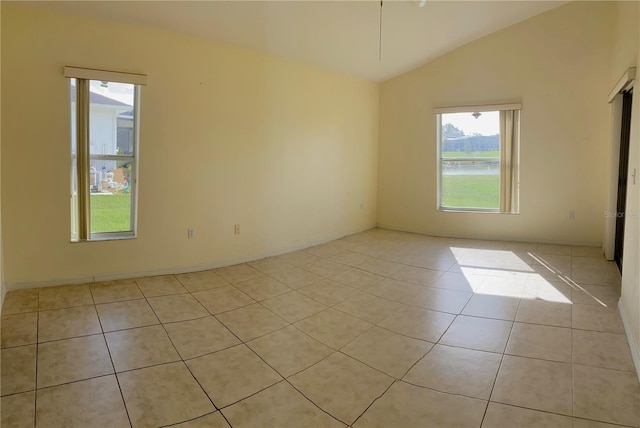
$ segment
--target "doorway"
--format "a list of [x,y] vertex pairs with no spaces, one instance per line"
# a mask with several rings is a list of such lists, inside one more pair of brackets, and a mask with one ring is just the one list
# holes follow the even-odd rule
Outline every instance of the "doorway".
[[633,91],[630,90],[623,93],[622,114],[618,175],[618,188],[617,197],[616,220],[615,243],[614,259],[620,271],[622,271],[624,252],[624,237],[627,190],[629,155],[629,146],[631,123],[631,115]]

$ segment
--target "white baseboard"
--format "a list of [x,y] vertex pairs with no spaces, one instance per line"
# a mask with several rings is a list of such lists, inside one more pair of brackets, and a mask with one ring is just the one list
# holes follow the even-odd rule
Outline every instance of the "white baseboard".
[[495,241],[504,241],[530,243],[534,243],[558,245],[582,246],[593,247],[600,247],[602,243],[558,240],[547,240],[520,238],[512,238],[506,239],[488,235],[478,234],[442,234],[417,230],[405,227],[378,223],[376,227],[389,230],[412,233],[441,238],[468,239]]
[[0,316],[1,314],[3,305],[5,297],[7,290],[5,283],[0,279]]
[[[345,234],[334,235],[328,238],[310,241],[297,245],[264,252],[232,259],[219,260],[215,262],[199,265],[175,267],[142,271],[135,271],[95,275],[97,276],[68,278],[34,282],[10,283],[6,283],[6,290],[14,290],[64,285],[81,284],[112,280],[144,277],[149,276],[177,274],[188,273],[220,268],[258,260],[265,258],[284,254],[323,244],[348,236],[366,231],[376,227],[375,225],[371,225],[361,229]],[[2,296],[4,300],[5,284],[2,284],[3,288],[3,292]]]
[[620,312],[624,327],[627,338],[629,343],[633,361],[634,365],[636,369],[636,373],[640,381],[640,349],[639,345],[636,340],[633,336],[630,324],[625,312],[624,307],[621,298],[618,302],[618,307]]

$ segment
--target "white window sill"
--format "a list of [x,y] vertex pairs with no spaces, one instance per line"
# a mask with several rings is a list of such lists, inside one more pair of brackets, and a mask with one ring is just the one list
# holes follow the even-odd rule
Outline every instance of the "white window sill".
[[103,236],[93,237],[87,240],[71,240],[70,243],[83,243],[98,242],[109,241],[126,240],[137,239],[137,235],[115,235],[111,236]]

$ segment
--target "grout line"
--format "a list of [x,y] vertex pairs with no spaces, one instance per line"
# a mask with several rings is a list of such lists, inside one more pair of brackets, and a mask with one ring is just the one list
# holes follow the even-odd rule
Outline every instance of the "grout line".
[[13,313],[7,314],[3,313],[0,317],[2,319],[19,315],[29,314],[32,313],[37,313],[41,311],[37,310],[34,310],[36,311],[28,311]]
[[[370,274],[377,275],[383,277],[377,282],[369,286],[363,290],[355,287],[348,284],[341,283],[331,278],[334,278],[345,272],[342,272],[328,276],[320,275],[304,268],[309,264],[303,264],[299,266],[292,264],[291,269],[296,268],[301,269],[307,272],[311,272],[311,273],[320,277],[324,280],[335,282],[341,286],[347,287],[352,289],[358,292],[371,296],[375,298],[381,299],[408,307],[413,307],[429,311],[437,312],[454,316],[454,319],[443,333],[428,351],[420,358],[404,373],[403,377],[408,373],[411,368],[429,354],[436,344],[440,344],[443,346],[451,346],[449,345],[445,345],[440,343],[440,341],[444,336],[451,326],[455,320],[457,318],[462,315],[462,313],[469,303],[472,296],[477,294],[475,290],[471,290],[471,294],[470,298],[466,301],[462,309],[457,313],[447,312],[431,309],[425,308],[422,306],[417,306],[400,302],[373,294],[368,291],[370,289],[374,286],[378,284],[386,279],[391,279],[396,280],[398,279],[391,277],[397,272],[389,272],[384,275],[378,273],[374,273],[363,269],[361,269],[359,265],[354,266],[352,265],[348,265],[332,259],[336,254],[326,254],[321,256],[302,250],[306,253],[312,255],[317,259],[313,261],[316,262],[321,260],[325,260],[341,264],[347,266],[347,272],[353,269],[357,269],[361,271],[366,272]],[[354,296],[350,296],[333,305],[329,306],[325,309],[317,313],[312,314],[305,318],[298,320],[294,323],[289,322],[288,320],[283,320],[288,324],[273,331],[271,331],[262,335],[247,341],[241,339],[223,323],[215,316],[217,315],[212,313],[205,307],[208,313],[210,313],[212,317],[222,324],[226,329],[240,341],[240,344],[244,344],[248,348],[256,355],[266,364],[279,374],[279,372],[272,367],[249,346],[248,343],[249,342],[256,339],[281,330],[289,326],[292,326],[305,335],[313,340],[323,344],[326,346],[324,343],[310,336],[303,331],[295,325],[295,323],[314,316],[322,312],[326,311],[330,308],[341,312],[347,315],[366,322],[372,325],[368,329],[354,338],[349,342],[345,345],[339,349],[344,349],[348,344],[353,342],[376,326],[379,328],[382,328],[388,331],[391,331],[383,327],[380,327],[379,324],[383,322],[391,316],[396,313],[397,313],[403,309],[401,308],[394,310],[387,316],[381,321],[378,324],[372,323],[366,320],[362,320],[360,317],[356,316],[337,308],[339,305],[357,295],[357,294],[352,295]],[[425,268],[421,266],[416,266],[391,260],[385,259],[383,257],[391,253],[404,247],[407,248],[411,248],[412,244],[420,241],[401,241],[401,244],[393,248],[383,252],[374,256],[356,251],[353,250],[363,245],[375,245],[375,242],[379,242],[386,239],[384,236],[380,238],[357,242],[357,244],[350,248],[339,250],[337,254],[345,252],[351,252],[355,254],[360,254],[370,258],[366,261],[377,260],[381,262],[388,263],[392,263],[412,267],[418,267],[416,268],[431,270],[435,272],[440,272],[440,277],[449,271],[443,271],[436,269]],[[177,350],[166,329],[165,324],[169,324],[186,321],[191,321],[192,319],[187,320],[179,321],[164,323],[160,322],[164,330],[177,353],[180,359],[186,367],[185,362],[192,359],[202,357],[198,356],[185,360],[182,357],[182,356]],[[323,358],[319,361],[312,365],[288,377],[290,378],[303,371],[309,369],[334,354],[338,352],[369,367],[371,367],[366,364],[356,358],[352,357],[349,355],[345,354],[340,350],[335,350],[331,354]],[[288,285],[283,283],[275,278],[272,278],[269,274],[258,269],[249,264],[252,262],[248,262],[243,264],[259,273],[265,277],[270,278],[283,284],[293,291],[299,291],[293,288]],[[453,290],[446,288],[442,288],[433,286],[434,284],[427,285],[415,283],[409,281],[399,280],[407,283],[430,289],[438,289],[442,290],[464,292],[457,290]],[[186,289],[186,293],[179,293],[166,295],[154,296],[152,297],[161,297],[173,295],[189,294],[196,299],[200,305],[205,306],[192,294],[196,293],[188,290],[176,276],[176,278],[178,283]],[[497,381],[497,377],[499,373],[500,368],[502,365],[505,355],[510,355],[506,353],[506,344],[505,348],[501,354],[501,358],[493,385],[490,397]],[[258,301],[252,298],[255,302],[251,304],[260,304],[261,307],[267,310],[277,316],[283,318],[269,308],[262,304],[265,299]],[[396,382],[402,380],[394,380],[384,393],[374,400],[361,415],[356,418],[356,421],[364,414],[373,403],[384,395],[389,388]],[[281,375],[283,379],[297,391],[315,405],[315,403],[307,397],[287,380],[289,379]],[[422,339],[416,338],[392,331],[395,334],[401,336],[410,338],[420,340],[424,342],[433,343]],[[157,318],[157,315],[149,303],[149,297],[142,293],[143,298],[147,301],[147,303],[152,309]],[[250,304],[239,307],[217,314],[219,315],[223,313],[234,311],[238,309],[244,308]],[[102,324],[98,315],[98,319],[102,330],[103,339],[106,344],[106,339],[105,334],[106,334],[102,328]],[[237,283],[232,283],[228,285],[234,286],[234,289],[246,294],[244,291],[237,287]],[[512,323],[511,326],[509,337],[511,336],[515,322],[514,320],[505,320]],[[111,354],[107,343],[107,349],[109,353],[114,370],[114,374],[116,374],[117,379],[117,373],[115,372],[115,368]],[[238,345],[234,345],[229,347],[206,354],[202,355],[202,356],[207,355],[222,351]],[[92,335],[84,335],[80,336],[76,336],[69,338],[57,339],[53,341],[65,340],[77,337],[94,336]],[[90,290],[92,297],[94,309],[97,312],[95,301],[93,294]],[[141,328],[140,326],[138,327],[133,327],[121,330],[113,330],[116,331],[120,331]],[[221,287],[215,287],[205,290],[199,290],[195,292],[213,290]],[[537,359],[545,361],[553,361],[539,358],[525,357],[521,357],[524,358]],[[250,397],[272,386],[271,385],[249,396]],[[148,366],[135,369],[127,370],[128,371],[138,370],[143,368],[152,367],[154,366]],[[191,373],[194,378],[198,383],[207,396],[208,396],[202,387],[193,374]],[[527,324],[542,325],[547,326],[547,324],[529,323],[525,323]],[[37,380],[37,353],[36,355],[36,382]],[[36,350],[39,345],[38,341],[39,339],[37,335],[36,344]],[[209,270],[213,275],[219,276],[213,270]],[[475,317],[478,318],[495,319],[497,318],[483,317]],[[518,299],[518,309],[522,300],[523,299]],[[388,376],[387,374],[372,367],[371,368],[379,372],[383,373]],[[572,336],[573,334],[573,318],[572,320],[571,328],[572,330]],[[135,283],[139,290],[140,290],[139,284],[136,281]],[[330,414],[325,411],[316,405],[316,406],[325,413]],[[169,364],[174,362],[169,362],[167,363],[158,364],[158,365]],[[210,398],[209,399],[216,409],[217,408]],[[273,298],[283,295],[281,294],[276,296],[271,297],[269,298]],[[68,309],[66,308],[57,308],[51,310],[62,309]],[[223,417],[228,421],[222,412],[220,412]],[[238,402],[248,398],[247,396],[241,400],[238,400]],[[571,265],[570,271],[573,271],[573,266]],[[434,390],[438,392],[448,394],[445,392]],[[226,408],[235,403],[233,403],[224,407]],[[40,310],[38,310],[38,323]],[[472,348],[468,348],[458,347],[465,349],[474,349]],[[317,284],[317,282],[309,285],[310,286]],[[573,262],[572,257],[569,262],[571,263]],[[123,301],[134,300],[135,299],[128,299]],[[485,410],[485,416],[488,406],[488,404]],[[206,317],[201,317],[196,319],[202,319]],[[310,298],[302,293],[301,294],[308,298]],[[107,303],[117,303],[115,302],[104,302]],[[599,331],[597,330],[586,330],[589,331]],[[193,419],[196,419],[203,416],[199,416]],[[483,276],[487,276],[490,274],[486,274]],[[172,277],[175,275],[167,275]],[[37,386],[36,389],[34,393],[37,392]],[[319,303],[324,305],[324,303],[320,302]],[[452,395],[459,395],[457,394],[449,394]],[[452,266],[456,264],[455,261]],[[312,298],[310,299],[316,301],[316,300]],[[609,370],[615,370],[613,369],[606,369]],[[466,245],[463,242],[462,245]],[[266,257],[265,260],[269,260]],[[404,270],[404,267],[400,268]],[[271,272],[272,275],[275,272]],[[79,306],[85,306],[84,304]],[[47,341],[42,343],[48,343]],[[487,350],[482,352],[488,352]],[[80,380],[73,382],[79,382]],[[413,385],[419,387],[419,385]],[[430,387],[425,389],[431,389]],[[487,403],[491,401],[489,397],[489,401]],[[483,422],[484,420],[484,414],[483,416]],[[474,397],[468,397],[471,398],[476,398]],[[166,274],[162,276],[167,276]],[[305,288],[304,286],[300,288]],[[39,302],[38,307],[39,309]],[[406,383],[410,384],[409,382]],[[126,409],[126,402],[125,407]],[[39,327],[38,330],[39,333]],[[124,402],[124,396],[123,399]],[[573,406],[573,400],[572,403]]]
[[184,359],[182,360],[186,363],[199,358],[215,354],[223,351],[228,350],[241,344],[243,343],[241,342],[233,344],[220,349],[191,357],[187,358],[182,357],[182,356],[179,352],[179,355]]
[[612,368],[597,366],[581,363],[572,363],[571,362],[572,366],[577,366],[593,368],[603,370],[621,373],[632,374],[636,375],[637,374],[635,370],[624,370]]
[[283,382],[285,382],[285,378],[283,378],[265,387],[260,388],[259,390],[252,393],[248,395],[247,396],[236,400],[219,408],[219,410],[222,414],[222,411],[229,408],[230,407],[256,395],[274,386]]
[[373,400],[354,421],[353,423],[348,426],[353,426],[374,404],[377,401],[383,397],[391,388],[396,382],[400,382],[400,380],[394,379],[388,387],[377,397]]
[[[153,324],[145,324],[132,327],[119,328],[119,329],[104,331],[104,335],[115,333],[122,332],[139,329],[156,326],[161,324],[160,320],[157,323]],[[65,340],[67,339],[62,339]]]
[[165,425],[160,425],[159,428],[168,428],[183,424],[184,423],[192,422],[204,417],[217,413],[218,411],[225,420],[227,420],[226,419],[219,410],[215,410],[212,412],[206,413],[206,414],[185,420]]
[[[178,349],[172,339],[164,324],[160,319],[160,318],[153,307],[149,302],[149,299],[142,293],[150,308],[153,313],[160,323],[160,325],[164,331],[178,357],[191,376],[196,382],[213,407],[214,409],[214,413],[219,410],[209,395],[200,382],[193,373],[190,368],[186,363]],[[149,366],[142,367],[135,369],[127,370],[119,373],[123,373],[127,371],[132,371],[150,367],[160,366],[161,365],[175,363],[179,361],[177,360]],[[191,293],[187,291],[187,294],[197,302],[201,306],[208,312],[209,312],[207,308],[194,297],[193,297]],[[201,415],[195,418],[196,419],[205,416],[210,413],[206,413],[205,415]],[[198,319],[208,318],[207,317],[195,318]],[[191,320],[183,320],[186,321],[193,321]],[[180,282],[177,278],[176,281]],[[180,320],[175,322],[181,322]],[[226,422],[229,423],[229,421]]]
[[[488,409],[497,381],[504,359],[507,348],[513,329],[515,322],[511,322],[511,326],[503,352],[500,358],[500,362],[494,378],[489,396],[485,410],[482,417],[481,426],[484,422]],[[519,309],[520,301],[518,301],[518,306],[516,309],[516,314]]]
[[[399,380],[403,380],[410,371],[420,362],[428,355],[429,355],[434,348],[435,348],[437,343],[428,342],[426,342],[431,344],[431,347],[426,351],[424,355],[416,360],[403,374],[400,378]],[[447,346],[445,345],[440,345],[443,346]]]
[[421,385],[410,382],[402,379],[398,379],[398,381],[411,385],[415,387],[427,390],[454,397],[461,397],[480,401],[484,401],[488,403],[491,402],[489,398],[485,399],[459,393],[455,393],[447,391],[443,391],[435,388]]
[[88,337],[103,334],[103,332],[96,332],[98,333],[82,334],[67,337],[63,337],[49,340],[45,340],[38,343],[39,344],[45,344],[58,342],[72,339]]
[[0,396],[2,397],[0,398],[4,398],[19,395],[34,392],[34,393],[38,390],[34,388],[35,389],[23,390],[19,391],[5,394]]
[[[103,378],[111,376],[113,376],[117,373],[108,373],[104,374],[93,376],[87,378],[74,380],[53,385],[46,386],[46,387],[39,388],[35,391],[41,391],[56,388],[61,386],[70,385],[83,382],[85,381]],[[125,408],[126,410],[126,405]]]
[[[510,403],[506,403],[499,401],[491,401],[490,399],[489,404],[493,403],[515,408],[533,411],[543,413],[549,415],[553,415],[565,417],[570,418],[575,418],[571,415],[567,415],[567,414],[551,412],[547,410],[543,410],[531,407],[521,406],[523,405],[518,405]],[[600,422],[604,422],[593,419],[578,418],[581,419]]]
[[[345,423],[316,404],[301,391],[292,384],[289,380],[291,378],[302,372],[312,368],[333,355],[339,353],[346,357],[354,360],[396,381],[394,377],[387,374],[376,368],[372,367],[356,358],[330,347],[324,343],[317,340],[295,326],[291,325],[303,334],[310,338],[310,339],[320,343],[332,350],[332,352],[311,365],[296,372],[286,377],[281,374],[278,370],[273,367],[254,350],[247,344],[244,344],[248,347],[262,360],[270,367],[284,378],[284,380],[292,386],[297,391],[325,413],[343,423]],[[358,336],[359,337],[375,326],[371,326],[369,329]],[[340,348],[341,350],[348,345],[348,344]],[[350,426],[353,424],[347,424],[344,425]],[[352,341],[357,339],[356,337]]]
[[219,411],[220,415],[221,415],[228,425],[230,427],[232,427],[232,425],[228,418],[227,417],[220,409]]
[[[318,406],[311,400],[307,397],[292,384],[273,367],[270,365],[245,342],[220,320],[217,321],[222,325],[233,335],[247,348],[275,372],[282,377],[283,381],[287,382],[287,383],[302,395],[310,402],[319,409],[331,417],[337,420],[339,420]],[[236,403],[243,400],[248,398],[280,382],[274,384],[262,389],[254,394],[237,401]],[[231,425],[222,411],[221,407],[221,413],[229,425]],[[228,407],[234,404],[233,402],[232,404],[222,407],[224,408]]]
[[174,359],[170,361],[165,361],[163,362],[146,365],[140,367],[130,368],[124,370],[120,370],[115,372],[116,375],[128,373],[150,368],[159,367],[159,366],[168,365],[181,362],[178,354],[178,359]]
[[[310,399],[293,385],[288,379],[283,376],[244,341],[232,331],[232,330],[219,320],[218,321],[224,326],[228,329],[230,333],[234,335],[247,348],[262,361],[275,372],[283,378],[283,381],[287,382],[288,384],[306,398],[306,399],[323,412],[340,422],[343,422],[327,412]],[[238,401],[238,402],[243,400],[264,390],[272,386],[271,385],[255,393]],[[329,356],[333,354],[333,353],[320,360],[321,361],[325,359]],[[225,408],[229,406],[236,403],[233,403],[228,406],[225,406]],[[226,421],[226,415],[225,418]]]
[[[39,326],[40,316],[40,311],[38,310],[36,318],[36,351],[35,362],[36,366],[34,384],[34,428],[37,426],[37,395],[38,387],[37,383],[38,377],[38,361],[39,339],[39,334],[40,330]],[[38,309],[39,307],[39,298],[40,290],[38,290]]]
[[[363,361],[353,356],[342,351],[344,347],[333,353],[340,353],[340,354],[361,364],[384,375],[389,378],[393,379],[394,380],[401,380],[401,378],[397,378],[394,376],[389,374],[378,368],[374,367]],[[418,359],[418,360],[422,359],[422,357]],[[346,344],[345,347],[347,346]]]
[[[434,345],[438,343],[438,341],[433,341],[426,339],[413,336],[410,336],[406,334],[395,331],[383,326],[379,325],[380,323],[379,324],[375,326],[397,335],[411,339],[418,340],[429,343],[434,344]],[[439,340],[442,336],[442,335],[437,339]],[[387,319],[386,317],[385,320]],[[448,326],[447,329],[448,331]]]
[[116,381],[129,423],[132,428],[132,423],[128,408],[124,396],[116,370],[110,348],[109,348],[104,329],[102,325],[102,321],[98,313],[97,308],[95,304],[95,299],[92,292],[89,286],[92,299],[94,302],[94,310],[100,326],[101,331],[102,331],[101,335],[110,360],[113,371],[113,375]]
[[573,335],[573,329],[570,329],[571,338],[570,345],[570,351],[571,373],[571,417],[575,416],[575,410],[574,405],[576,388],[575,387],[575,367],[573,355],[573,342],[574,344]]
[[[351,425],[343,421],[337,417],[331,414],[318,405],[299,389],[293,384],[290,382],[288,378],[285,378],[284,382],[286,382],[295,390],[306,399],[313,405],[318,408],[318,409],[332,418],[344,424],[345,425],[349,426]],[[325,357],[325,359],[327,358],[329,357]]]
[[76,305],[51,308],[47,308],[39,310],[38,312],[49,312],[65,310],[70,309],[75,309],[83,307],[94,306],[96,305],[93,303],[89,303],[87,304]]
[[140,297],[130,298],[118,300],[108,301],[97,303],[96,302],[95,306],[102,306],[111,304],[115,304],[119,303],[128,302],[139,300],[143,300],[144,298],[144,294]]
[[[268,307],[263,305],[259,302],[265,309],[269,310],[283,319],[290,325],[292,326],[297,323],[310,318],[314,317],[314,316],[326,311],[328,309],[332,309],[329,307],[325,307],[322,309],[309,315],[303,317],[294,321],[290,321],[286,319],[282,316],[277,313],[273,310]],[[273,331],[276,331],[281,329],[285,327],[283,327]],[[314,301],[314,303],[316,303],[321,304],[318,302]],[[263,337],[264,335],[262,335],[258,337]],[[257,337],[253,339],[250,340],[258,339],[257,338]]]
[[[219,410],[218,408],[206,392],[206,391],[200,382],[195,376],[191,370],[182,357],[165,326],[161,321],[156,311],[150,303],[147,297],[145,296],[147,303],[156,317],[160,321],[160,325],[165,333],[166,336],[183,366],[188,370],[192,377],[201,389],[201,390],[210,402],[215,410]],[[202,304],[189,293],[187,294],[192,298],[206,310]],[[170,363],[178,362],[177,360]],[[180,285],[180,283],[176,278],[176,280]]]

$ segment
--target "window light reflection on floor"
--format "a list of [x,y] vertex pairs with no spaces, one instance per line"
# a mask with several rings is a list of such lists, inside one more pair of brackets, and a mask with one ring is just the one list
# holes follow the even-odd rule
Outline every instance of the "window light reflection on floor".
[[460,273],[464,275],[470,290],[478,294],[484,294],[496,296],[534,300],[541,300],[559,303],[572,304],[572,293],[579,293],[592,299],[594,303],[604,307],[609,307],[607,303],[595,296],[570,277],[570,266],[567,272],[563,271],[563,267],[558,266],[547,256],[529,252],[516,253],[508,250],[480,249],[475,249],[456,247],[450,247],[451,252],[457,261]]

